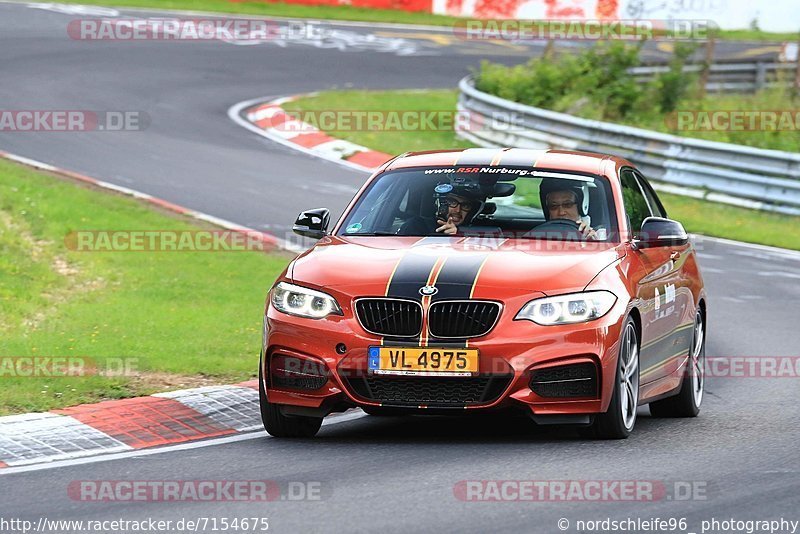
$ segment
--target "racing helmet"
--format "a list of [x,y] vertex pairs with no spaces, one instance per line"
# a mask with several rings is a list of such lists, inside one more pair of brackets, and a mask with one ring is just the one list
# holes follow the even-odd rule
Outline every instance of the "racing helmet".
[[434,190],[437,214],[447,213],[446,200],[449,195],[453,195],[468,199],[472,203],[473,209],[464,217],[464,224],[471,224],[475,218],[485,207],[487,195],[482,190],[481,186],[476,183],[459,183],[453,184],[449,182],[437,184]]
[[552,178],[546,178],[541,181],[539,192],[541,205],[546,221],[550,219],[549,211],[546,203],[547,197],[550,193],[558,191],[569,191],[574,193],[576,201],[579,216],[583,217],[587,216],[588,208],[588,199],[585,194],[581,182],[571,180]]

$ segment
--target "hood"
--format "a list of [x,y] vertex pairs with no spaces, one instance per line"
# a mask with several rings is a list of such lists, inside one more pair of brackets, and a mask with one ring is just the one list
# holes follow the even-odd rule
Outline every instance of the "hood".
[[294,283],[306,283],[319,287],[328,287],[349,295],[400,296],[419,298],[419,289],[433,281],[440,298],[501,298],[508,290],[517,293],[521,291],[554,294],[583,290],[598,273],[623,255],[621,246],[611,243],[595,243],[563,242],[523,239],[507,239],[464,237],[327,237],[294,261],[290,274]]

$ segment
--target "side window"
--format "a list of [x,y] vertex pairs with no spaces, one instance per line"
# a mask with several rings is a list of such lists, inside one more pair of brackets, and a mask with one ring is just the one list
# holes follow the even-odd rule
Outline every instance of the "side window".
[[641,190],[634,173],[632,169],[623,169],[620,173],[620,177],[625,211],[630,222],[632,232],[637,235],[640,230],[643,220],[651,214],[647,201]]
[[667,214],[651,185],[646,181],[641,173],[637,172],[636,173],[639,183],[649,205],[653,216],[667,218]]

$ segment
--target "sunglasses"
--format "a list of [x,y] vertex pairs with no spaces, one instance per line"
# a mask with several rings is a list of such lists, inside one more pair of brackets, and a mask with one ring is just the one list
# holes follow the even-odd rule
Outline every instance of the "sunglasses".
[[571,209],[575,207],[577,203],[574,201],[567,201],[567,202],[548,204],[547,205],[548,210],[555,211],[561,208],[567,209],[567,210]]

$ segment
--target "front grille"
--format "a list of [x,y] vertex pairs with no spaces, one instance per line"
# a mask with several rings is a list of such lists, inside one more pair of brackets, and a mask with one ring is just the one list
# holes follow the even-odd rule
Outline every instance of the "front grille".
[[416,336],[421,332],[422,316],[421,304],[413,301],[390,299],[375,298],[373,299],[359,299],[356,303],[356,310],[357,316],[363,328],[371,333],[383,336],[408,337]]
[[530,383],[531,390],[541,397],[560,398],[583,398],[587,397],[596,398],[598,389],[597,370],[593,363],[584,363],[534,370]]
[[476,337],[484,335],[492,329],[500,313],[500,305],[494,302],[478,301],[447,301],[435,303],[431,306],[429,312],[429,330],[432,336],[439,338],[461,338]]
[[345,378],[349,387],[358,396],[373,402],[397,406],[462,407],[467,405],[488,404],[496,400],[508,386],[513,376],[512,374],[504,375],[481,375],[473,377],[435,377],[413,376],[354,376]]

